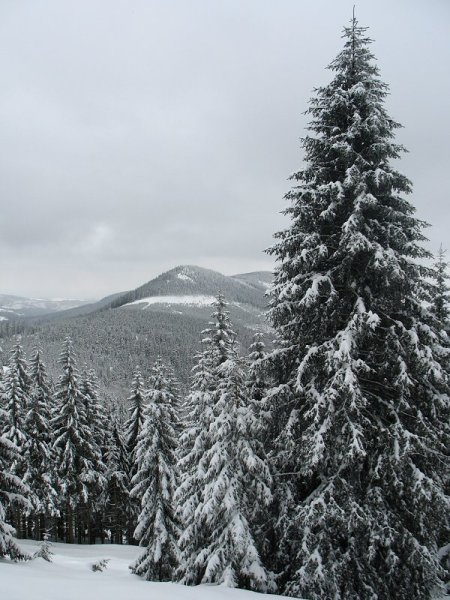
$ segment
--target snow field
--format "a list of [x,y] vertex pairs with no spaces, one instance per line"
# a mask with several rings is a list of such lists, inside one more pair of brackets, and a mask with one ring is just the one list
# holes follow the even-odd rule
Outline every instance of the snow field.
[[182,305],[197,306],[212,306],[216,300],[214,296],[198,295],[187,295],[181,296],[155,296],[143,298],[126,304],[123,306],[128,306],[145,304],[148,305],[142,308],[146,308],[150,305],[155,304]]
[[[128,567],[142,553],[143,549],[135,546],[104,544],[106,545],[78,545],[55,543],[50,547],[54,554],[52,564],[39,558],[29,562],[17,563],[0,559],[0,599],[5,600],[198,600],[257,600],[264,598],[263,594],[220,586],[206,585],[189,587],[173,583],[147,582],[139,577],[131,574]],[[38,543],[27,540],[20,540],[19,545],[31,554],[38,549]],[[91,565],[103,559],[110,559],[106,570],[102,572],[92,572]],[[270,595],[270,600],[280,600],[281,596]]]

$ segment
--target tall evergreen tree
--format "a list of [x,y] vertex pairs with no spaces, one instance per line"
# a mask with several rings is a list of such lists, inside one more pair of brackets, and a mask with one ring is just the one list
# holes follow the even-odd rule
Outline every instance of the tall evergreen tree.
[[106,493],[106,526],[111,530],[111,543],[122,544],[127,531],[128,522],[127,515],[127,509],[129,502],[130,479],[129,475],[130,471],[128,457],[128,453],[122,430],[122,426],[115,412],[111,412],[108,421],[106,451],[105,455],[107,488]]
[[[180,383],[178,379],[172,366],[171,365],[162,363],[165,370],[166,378],[169,383],[173,406],[178,422],[177,425],[179,429],[181,426],[181,422],[182,402],[180,388]],[[161,361],[160,356],[157,360]]]
[[[264,333],[256,332],[253,337],[253,341],[249,348],[246,373],[246,394],[249,404],[249,424],[250,432],[253,438],[253,443],[257,445],[259,455],[263,458],[264,462],[268,464],[268,456],[270,449],[268,442],[273,437],[275,429],[275,423],[270,401],[266,395],[271,383],[270,374],[270,367],[267,363],[267,355],[264,340]],[[271,514],[264,503],[254,502],[249,520],[252,525],[264,562],[270,562],[267,558],[271,556],[275,550],[275,543],[273,521]]]
[[180,576],[183,583],[194,585],[201,582],[205,568],[204,560],[197,560],[199,553],[208,543],[209,531],[199,517],[204,495],[204,473],[202,467],[203,457],[213,444],[210,427],[214,419],[214,395],[218,383],[216,369],[222,357],[217,348],[220,340],[222,348],[222,356],[226,358],[231,350],[234,337],[225,308],[224,297],[219,296],[209,327],[202,331],[202,350],[196,355],[197,362],[193,369],[191,388],[184,405],[185,419],[185,428],[180,438],[180,455],[179,466],[181,473],[181,481],[176,495],[178,510],[182,524],[182,532],[180,538],[181,557]]
[[180,483],[176,493],[177,511],[182,527],[179,543],[181,551],[180,575],[185,583],[196,583],[200,577],[199,570],[195,563],[196,552],[206,544],[206,531],[200,522],[198,512],[202,500],[203,480],[203,474],[199,467],[203,456],[211,446],[210,425],[213,420],[213,393],[215,386],[215,376],[213,370],[213,354],[210,338],[204,338],[202,342],[203,350],[196,355],[196,363],[192,371],[191,389],[183,405],[184,421],[184,428],[180,436],[179,458]]
[[[3,393],[2,404],[5,410],[4,417],[0,423],[0,433],[16,447],[18,451],[16,458],[11,466],[11,472],[22,480],[28,480],[28,473],[29,465],[26,450],[28,439],[25,422],[29,405],[29,397],[30,383],[27,363],[19,342],[12,349],[3,387]],[[13,525],[19,537],[25,537],[29,534],[27,519],[29,511],[25,512],[19,503],[13,507],[12,518]],[[36,500],[29,491],[29,500],[34,502]]]
[[175,513],[174,494],[177,486],[176,463],[177,438],[176,433],[176,417],[171,383],[167,378],[167,370],[159,360],[153,368],[143,426],[139,435],[136,453],[137,471],[132,480],[133,487],[130,494],[134,497],[140,499],[141,509],[135,534],[141,546],[146,549],[131,567],[132,572],[148,580],[171,581],[178,564],[178,545],[179,527]]
[[2,403],[6,413],[3,420],[1,433],[8,439],[14,443],[20,450],[24,448],[27,438],[25,426],[25,420],[27,412],[29,400],[28,394],[21,385],[20,377],[12,358],[5,376]]
[[432,274],[418,262],[428,256],[421,245],[423,224],[414,217],[414,209],[403,196],[410,192],[410,182],[390,164],[404,149],[392,141],[397,125],[387,114],[383,105],[388,88],[379,79],[364,29],[355,20],[344,30],[345,46],[330,67],[334,74],[331,84],[317,90],[309,109],[311,134],[304,138],[305,167],[293,175],[294,187],[288,194],[290,226],[276,235],[278,241],[269,251],[278,260],[271,300],[270,318],[280,342],[272,357],[277,379],[269,395],[282,426],[274,447],[278,486],[278,528],[281,571],[285,594],[316,599],[364,600],[404,598],[429,599],[441,571],[436,557],[437,535],[449,513],[443,487],[449,444],[447,430],[441,425],[449,420],[448,375],[433,347],[438,341],[422,303],[427,295],[424,280]]
[[[4,436],[0,435],[0,558],[9,557],[14,560],[23,560],[29,558],[27,554],[20,549],[13,537],[15,532],[14,528],[11,524],[7,522],[7,512],[11,512],[11,509],[18,508],[23,511],[28,511],[31,507],[28,499],[29,489],[13,471],[12,466],[19,458],[19,452],[17,447],[8,439]],[[6,418],[5,412],[0,407],[0,423]]]
[[125,432],[126,442],[131,459],[134,463],[134,455],[138,437],[144,421],[144,411],[146,402],[145,395],[145,390],[143,378],[140,369],[136,367],[133,376],[131,393],[127,400],[129,407],[129,411],[130,415],[125,424]]
[[227,304],[222,293],[219,293],[216,299],[215,306],[215,310],[212,315],[212,321],[209,326],[203,333],[207,336],[205,339],[210,339],[212,343],[210,347],[214,354],[214,362],[218,365],[223,363],[229,358],[230,354],[234,352],[235,348],[236,334],[232,328],[229,316],[229,311],[226,310]]
[[32,358],[30,366],[30,378],[31,382],[28,411],[26,416],[25,423],[27,438],[24,448],[27,464],[26,482],[32,491],[35,500],[33,509],[34,523],[34,539],[42,540],[47,530],[46,518],[58,516],[58,511],[57,507],[58,499],[55,457],[52,445],[51,416],[52,396],[44,363],[42,362],[40,349],[36,349]]
[[[20,560],[28,558],[27,554],[20,549],[12,537],[15,532],[23,538],[26,534],[25,516],[32,510],[32,493],[28,486],[23,480],[26,476],[27,468],[25,453],[25,446],[27,442],[27,437],[25,425],[26,413],[28,407],[30,383],[27,364],[19,341],[12,350],[3,386],[2,406],[0,406],[0,556],[8,556],[13,559]],[[8,512],[14,526],[6,521]]]
[[219,295],[210,328],[204,332],[206,349],[200,357],[194,379],[195,388],[191,395],[192,400],[201,400],[194,415],[201,409],[200,424],[194,421],[184,439],[184,452],[181,463],[186,473],[178,495],[181,500],[184,530],[181,540],[183,559],[181,567],[183,582],[187,584],[210,583],[223,583],[231,587],[240,586],[267,591],[270,587],[270,578],[262,565],[249,516],[254,514],[254,505],[258,502],[262,506],[271,503],[270,476],[267,465],[259,453],[260,446],[253,436],[254,422],[240,359],[235,350],[233,333],[223,297]]
[[[446,252],[441,245],[438,251],[433,270],[434,280],[434,285],[431,294],[431,312],[436,321],[435,325],[439,333],[439,341],[435,348],[435,352],[439,354],[449,370],[450,366],[450,325],[449,316],[450,288],[447,282],[449,277],[447,271],[448,267],[448,263],[445,259]],[[443,578],[446,582],[445,586],[447,593],[450,589],[450,524],[446,524],[441,531],[439,541],[439,554],[442,565],[446,572]],[[445,479],[445,490],[450,497],[450,468]],[[441,425],[450,429],[450,421]]]
[[[107,451],[109,430],[108,431],[109,422],[105,405],[100,399],[97,376],[94,369],[89,369],[86,365],[81,374],[80,381],[80,390],[84,398],[85,406],[86,419],[92,433],[93,439],[98,448],[100,449],[102,462],[106,465],[106,455]],[[90,538],[90,542],[94,543],[98,536],[104,542],[105,530],[105,524],[104,522],[106,505],[108,500],[107,487],[99,488],[99,493],[93,498],[91,519]]]
[[7,413],[7,419],[4,421],[2,429],[3,434],[20,448],[24,445],[26,439],[25,420],[28,407],[31,382],[28,370],[28,365],[19,341],[12,348],[3,386],[3,405]]
[[267,391],[270,387],[271,382],[270,375],[270,366],[268,363],[268,356],[265,349],[264,336],[263,332],[256,332],[253,337],[253,341],[249,348],[247,372],[246,378],[247,394],[252,404],[252,409],[255,415],[255,429],[254,434],[261,440],[265,440],[272,435],[274,426],[273,418],[270,402],[267,398]]
[[105,425],[107,420],[107,416],[105,407],[100,400],[97,377],[94,369],[89,369],[85,367],[81,375],[80,382],[80,390],[85,399],[86,417],[94,436],[95,441],[100,448],[105,448],[106,440],[107,433]]
[[[136,453],[137,441],[144,422],[144,415],[146,403],[146,392],[140,368],[136,367],[133,374],[131,393],[127,400],[129,407],[129,418],[125,421],[124,430],[125,441],[128,453],[129,474],[130,481],[136,473],[137,467]],[[136,528],[138,516],[140,512],[140,503],[134,498],[130,497],[127,509],[128,520],[127,535],[128,543],[136,543],[133,535]]]
[[17,374],[18,381],[21,388],[25,394],[29,394],[32,382],[30,377],[28,364],[24,354],[23,349],[19,341],[12,347],[10,359],[9,365],[11,369],[13,367]]
[[63,371],[56,388],[56,414],[53,420],[54,436],[54,448],[57,454],[58,469],[65,519],[66,541],[73,542],[76,533],[78,543],[83,542],[85,527],[90,531],[92,524],[92,514],[99,494],[106,484],[104,473],[105,467],[102,461],[101,451],[95,440],[94,433],[88,421],[86,410],[86,398],[80,391],[78,374],[71,339],[66,338],[59,361]]
[[202,549],[199,559],[204,561],[205,570],[202,578],[203,582],[223,583],[231,587],[244,587],[266,592],[271,588],[270,577],[262,564],[256,540],[256,516],[258,508],[264,510],[271,502],[271,476],[260,444],[255,437],[255,417],[250,400],[246,394],[245,378],[240,358],[232,355],[217,367],[218,384],[214,394],[214,418],[209,427],[213,442],[200,463],[205,475],[200,517],[209,531],[207,543]]

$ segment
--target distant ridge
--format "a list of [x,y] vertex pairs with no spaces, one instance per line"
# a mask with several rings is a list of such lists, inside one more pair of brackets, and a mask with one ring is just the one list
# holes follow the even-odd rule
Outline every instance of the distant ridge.
[[[199,348],[202,331],[210,320],[214,298],[220,291],[226,299],[241,350],[245,355],[256,330],[270,333],[265,317],[268,300],[266,293],[273,274],[266,272],[246,273],[226,276],[216,271],[191,265],[180,265],[130,291],[113,294],[98,301],[56,313],[21,320],[20,327],[4,328],[1,321],[3,356],[7,357],[16,334],[20,334],[22,344],[29,357],[36,344],[40,344],[51,375],[56,380],[59,376],[58,359],[62,342],[67,335],[73,339],[80,369],[85,364],[93,367],[98,374],[103,394],[113,399],[124,400],[129,393],[130,374],[138,364],[145,375],[158,355],[173,367],[183,386],[188,384],[194,357]],[[271,342],[271,335],[267,335],[267,343]]]
[[266,272],[245,274],[236,276],[226,276],[216,271],[192,265],[181,265],[162,274],[141,286],[116,298],[111,302],[110,307],[115,308],[134,302],[140,299],[159,296],[185,295],[190,296],[198,295],[203,296],[215,296],[220,293],[238,303],[249,304],[263,308],[265,305],[264,298],[260,293],[265,291],[267,279],[271,274]]
[[0,294],[0,321],[11,320],[22,318],[33,317],[56,313],[84,305],[88,304],[91,301],[68,299],[50,299],[34,298],[5,294]]

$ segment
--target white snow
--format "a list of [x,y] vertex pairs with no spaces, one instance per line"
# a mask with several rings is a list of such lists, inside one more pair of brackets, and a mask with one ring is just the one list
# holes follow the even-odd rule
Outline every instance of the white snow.
[[[0,598],[7,600],[122,600],[133,598],[133,600],[259,600],[268,596],[256,593],[222,586],[205,585],[190,587],[169,583],[148,582],[130,573],[128,567],[142,551],[140,547],[113,545],[78,545],[54,543],[51,548],[54,554],[52,564],[40,558],[24,563],[16,563],[0,559]],[[106,570],[102,572],[92,572],[91,564],[103,559],[110,559]],[[18,544],[32,554],[39,546],[34,542],[20,540]],[[270,595],[271,600],[282,600],[282,596]]]
[[194,284],[194,280],[190,275],[194,274],[189,269],[185,268],[184,268],[177,274],[177,278],[181,280],[186,281]]
[[146,308],[151,305],[156,304],[178,305],[201,306],[212,306],[216,300],[215,296],[199,295],[181,295],[179,296],[155,296],[147,297],[125,304],[124,306],[147,304],[142,308]]

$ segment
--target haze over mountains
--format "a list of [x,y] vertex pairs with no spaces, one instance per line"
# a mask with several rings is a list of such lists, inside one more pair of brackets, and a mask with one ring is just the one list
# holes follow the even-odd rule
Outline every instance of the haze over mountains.
[[0,321],[29,317],[35,317],[63,311],[90,303],[86,300],[64,299],[57,298],[53,299],[29,298],[14,295],[0,294]]
[[3,363],[7,361],[9,349],[20,333],[22,344],[28,356],[37,344],[41,345],[50,372],[54,378],[59,375],[58,358],[62,341],[68,335],[72,337],[81,369],[85,362],[97,371],[103,393],[115,399],[126,398],[131,380],[131,371],[139,364],[144,374],[159,355],[173,367],[183,385],[187,383],[195,354],[199,348],[201,333],[209,321],[215,297],[220,291],[228,301],[233,324],[244,354],[256,330],[270,332],[264,317],[267,304],[266,292],[273,276],[268,271],[226,276],[215,271],[193,266],[179,266],[131,291],[113,294],[97,302],[72,306],[66,310],[53,310],[47,314],[23,314],[19,322],[16,314],[1,323],[3,354]]

